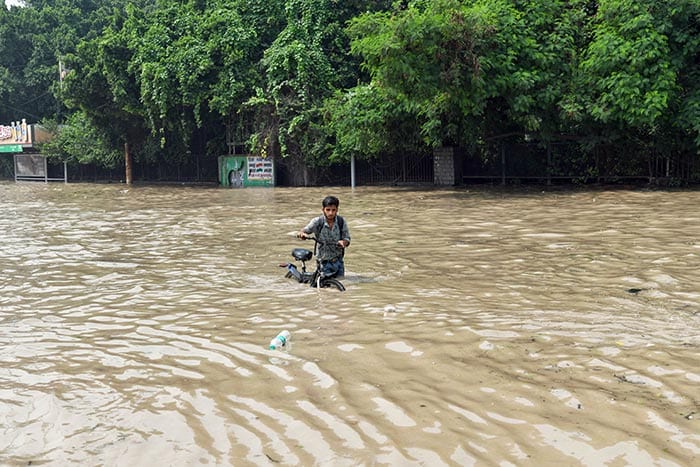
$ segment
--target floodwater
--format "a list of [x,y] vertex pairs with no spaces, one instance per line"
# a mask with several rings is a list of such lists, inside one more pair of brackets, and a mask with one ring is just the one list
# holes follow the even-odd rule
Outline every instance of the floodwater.
[[[238,189],[0,182],[0,464],[137,466],[252,465],[352,466],[529,465],[546,466],[699,465],[700,446],[700,192],[631,190],[550,191],[479,188],[442,190],[386,187]],[[308,247],[292,235],[320,210],[320,201],[325,194],[337,194],[354,240],[346,257],[346,291],[316,290],[285,278],[279,264],[290,260],[292,247]],[[285,328],[293,334],[288,351],[268,351],[269,340]]]

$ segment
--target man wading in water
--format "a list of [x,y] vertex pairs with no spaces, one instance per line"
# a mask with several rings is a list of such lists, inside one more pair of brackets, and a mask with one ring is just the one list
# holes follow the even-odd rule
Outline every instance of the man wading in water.
[[343,218],[338,215],[339,199],[334,196],[326,196],[322,202],[322,215],[313,219],[296,235],[300,238],[305,239],[313,233],[319,242],[317,255],[321,262],[324,273],[328,276],[334,276],[341,279],[344,275],[344,258],[345,249],[349,246],[351,239],[347,224]]

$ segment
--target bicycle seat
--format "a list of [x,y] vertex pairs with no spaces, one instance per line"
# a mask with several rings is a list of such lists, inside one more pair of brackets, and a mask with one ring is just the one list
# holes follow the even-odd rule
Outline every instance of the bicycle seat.
[[294,248],[292,251],[292,256],[296,259],[300,261],[307,261],[311,259],[313,254],[310,250],[302,248]]

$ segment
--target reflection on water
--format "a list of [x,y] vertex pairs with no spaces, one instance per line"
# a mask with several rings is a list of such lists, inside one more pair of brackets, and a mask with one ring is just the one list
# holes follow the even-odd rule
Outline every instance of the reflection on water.
[[[22,184],[0,183],[0,465],[164,465],[693,465],[700,459],[700,267],[700,192],[632,191],[560,192],[477,190],[420,190],[385,188],[335,189],[354,238],[347,259],[346,292],[313,289],[287,280],[278,264],[290,260],[290,249],[301,244],[291,235],[317,213],[327,189],[240,189]],[[282,328],[292,331],[291,348],[286,352],[267,350],[267,343]]]

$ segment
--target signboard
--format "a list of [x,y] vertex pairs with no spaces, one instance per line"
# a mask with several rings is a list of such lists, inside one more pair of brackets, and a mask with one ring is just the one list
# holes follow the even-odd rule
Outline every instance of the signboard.
[[274,165],[272,159],[252,156],[219,156],[219,162],[220,182],[222,186],[229,187],[273,186],[274,186]]
[[0,153],[19,153],[23,152],[23,149],[21,145],[15,144],[0,144]]
[[251,184],[270,185],[272,184],[273,176],[273,164],[271,159],[259,157],[247,157],[248,170],[247,181]]

